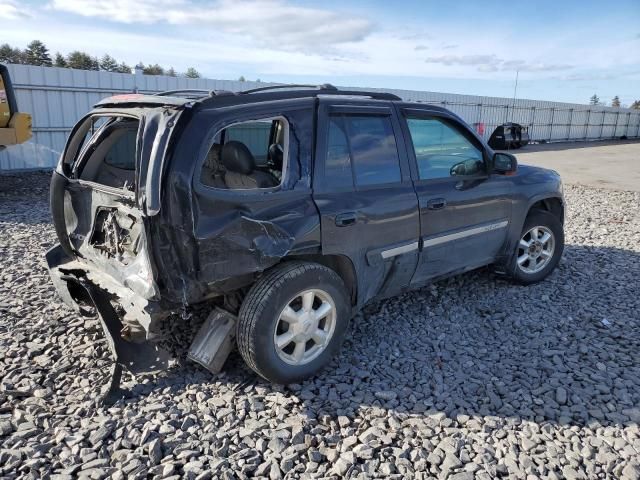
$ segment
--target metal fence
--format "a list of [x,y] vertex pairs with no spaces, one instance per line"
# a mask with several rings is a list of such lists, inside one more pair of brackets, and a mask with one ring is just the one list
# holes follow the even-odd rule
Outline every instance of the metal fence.
[[[0,153],[0,171],[54,167],[72,126],[103,97],[134,91],[149,93],[178,89],[201,89],[237,91],[271,84],[266,83],[231,81],[207,79],[188,79],[183,77],[147,76],[138,71],[134,74],[127,74],[19,65],[9,65],[19,107],[23,111],[32,113],[34,137],[25,144],[8,148]],[[385,89],[369,89],[393,93],[406,100],[441,105],[455,112],[472,125],[484,124],[484,137],[488,138],[497,125],[510,121],[528,126],[533,141],[597,140],[623,137],[640,138],[640,111],[627,109],[531,100],[476,96],[420,91]]]

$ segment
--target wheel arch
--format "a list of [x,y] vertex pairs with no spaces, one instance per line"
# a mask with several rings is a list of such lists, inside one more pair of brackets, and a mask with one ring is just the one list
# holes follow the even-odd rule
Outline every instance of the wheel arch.
[[554,215],[564,226],[564,219],[565,215],[564,202],[562,198],[558,196],[547,196],[545,197],[531,201],[525,218],[534,210],[541,210],[546,211]]
[[325,255],[318,253],[316,254],[300,254],[287,257],[282,260],[287,261],[291,260],[312,262],[320,264],[335,271],[341,278],[348,290],[352,307],[356,305],[357,301],[357,276],[355,268],[352,262],[347,256],[341,255]]
[[564,199],[560,193],[545,192],[530,198],[526,202],[522,201],[514,210],[511,224],[508,236],[501,253],[497,259],[496,264],[500,265],[507,261],[520,238],[520,234],[528,216],[535,210],[547,211],[557,217],[564,226],[565,212],[565,206]]

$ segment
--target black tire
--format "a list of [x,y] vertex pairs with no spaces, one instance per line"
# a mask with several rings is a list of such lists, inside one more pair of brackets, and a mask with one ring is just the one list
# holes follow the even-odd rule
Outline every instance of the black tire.
[[528,273],[524,271],[518,265],[518,257],[521,252],[518,242],[516,245],[513,254],[506,267],[506,272],[509,277],[518,283],[525,285],[533,284],[539,282],[548,276],[556,267],[562,255],[564,247],[564,236],[563,225],[557,217],[547,211],[541,210],[534,210],[529,213],[526,219],[521,233],[518,240],[522,239],[529,231],[535,227],[545,227],[553,233],[554,251],[549,261],[541,270],[534,273]]
[[[252,286],[244,300],[239,312],[236,335],[239,352],[249,367],[268,381],[281,384],[295,383],[310,377],[323,368],[340,349],[351,315],[351,306],[346,287],[338,274],[329,268],[316,263],[293,261],[279,265],[262,277]],[[308,289],[319,289],[328,294],[334,302],[336,311],[334,331],[323,351],[314,359],[304,365],[292,365],[284,361],[277,352],[273,336],[278,326],[280,313],[296,295]]]

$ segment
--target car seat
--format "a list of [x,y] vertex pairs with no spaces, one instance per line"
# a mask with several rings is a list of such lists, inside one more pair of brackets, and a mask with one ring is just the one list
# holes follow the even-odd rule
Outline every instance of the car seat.
[[224,178],[227,188],[232,189],[268,188],[277,186],[279,182],[274,176],[269,173],[261,171],[255,169],[255,160],[252,154],[248,148],[244,143],[237,141],[228,141],[222,148],[221,158],[226,171]]

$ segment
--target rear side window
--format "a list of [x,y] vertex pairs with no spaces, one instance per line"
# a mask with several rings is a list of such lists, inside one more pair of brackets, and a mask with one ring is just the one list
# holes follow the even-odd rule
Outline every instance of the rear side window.
[[267,188],[274,188],[280,186],[284,177],[289,148],[289,130],[288,121],[283,117],[267,118],[235,123],[216,132],[213,137],[211,146],[202,167],[200,179],[204,185],[219,189],[234,189],[245,190]]
[[245,144],[254,157],[256,164],[263,165],[267,164],[269,146],[271,145],[270,140],[273,124],[271,120],[248,122],[231,126],[226,129],[225,138],[225,142],[234,141],[241,142]]
[[327,153],[325,161],[325,178],[330,179],[331,186],[336,187],[342,187],[353,186],[353,179],[351,167],[351,160],[348,141],[344,126],[343,118],[339,115],[330,117],[327,147]]
[[344,186],[351,185],[362,186],[381,185],[400,182],[401,178],[398,153],[390,117],[386,116],[344,115],[335,115],[330,117],[324,176],[328,184],[334,186]]

